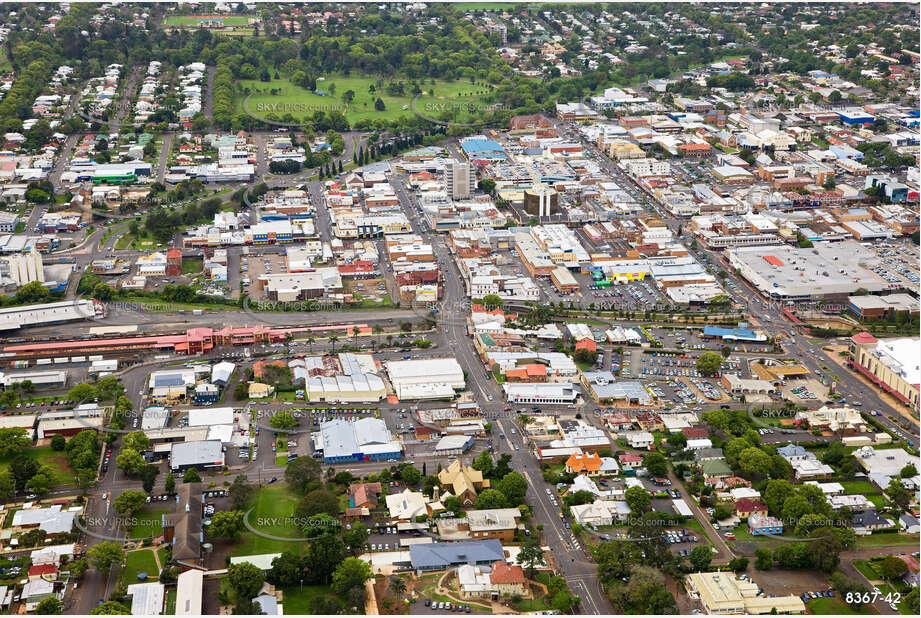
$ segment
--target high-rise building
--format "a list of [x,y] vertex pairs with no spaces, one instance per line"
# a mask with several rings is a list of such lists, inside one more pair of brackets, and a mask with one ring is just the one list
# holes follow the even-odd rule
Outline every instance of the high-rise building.
[[476,175],[473,166],[466,162],[454,160],[446,164],[444,170],[444,176],[445,190],[453,200],[469,199],[475,190],[476,182]]

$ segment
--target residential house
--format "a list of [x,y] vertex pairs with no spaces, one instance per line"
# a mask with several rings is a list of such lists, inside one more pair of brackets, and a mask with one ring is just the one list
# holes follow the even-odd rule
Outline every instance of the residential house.
[[780,519],[770,516],[765,512],[754,512],[748,518],[748,524],[750,533],[754,536],[761,535],[778,535],[783,533],[783,523]]
[[743,498],[735,501],[734,505],[736,514],[740,519],[745,519],[755,513],[768,514],[768,507],[759,501],[747,498]]

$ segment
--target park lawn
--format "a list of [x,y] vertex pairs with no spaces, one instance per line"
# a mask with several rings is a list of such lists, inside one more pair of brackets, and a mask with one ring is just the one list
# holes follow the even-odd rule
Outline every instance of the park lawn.
[[[66,458],[63,452],[54,451],[49,445],[45,447],[31,447],[24,450],[22,454],[26,455],[37,461],[40,465],[46,465],[54,471],[55,479],[55,485],[62,484],[73,478],[66,461]],[[0,459],[0,470],[6,470],[17,455],[8,455]]]
[[870,482],[861,480],[857,481],[843,481],[840,483],[844,489],[845,494],[860,494],[865,495],[879,493]]
[[196,258],[192,258],[184,259],[182,263],[182,274],[196,274],[201,272],[203,267],[203,258],[198,257]]
[[164,508],[144,508],[136,517],[137,522],[130,531],[129,538],[136,539],[150,538],[162,535],[162,515],[169,513],[171,510]]
[[324,594],[332,594],[330,586],[322,585],[308,585],[301,587],[292,587],[283,589],[282,605],[286,615],[306,615],[310,614],[310,604],[313,599]]
[[130,232],[120,237],[115,243],[115,249],[118,250],[137,249],[137,250],[158,248],[162,248],[162,245],[158,244],[145,230],[141,229],[139,234],[136,236]]
[[148,581],[157,579],[159,573],[156,564],[154,554],[152,549],[140,549],[142,550],[133,551],[126,554],[125,581],[128,585],[139,582],[137,575],[145,572],[148,576]]
[[[165,25],[170,26],[188,26],[197,27],[199,22],[198,17],[194,16],[168,16],[165,21]],[[225,26],[247,26],[251,16],[245,15],[238,15],[234,16],[228,15],[219,15]]]
[[[343,112],[351,125],[361,120],[381,119],[389,121],[414,115],[410,81],[403,79],[404,87],[404,95],[392,96],[386,93],[386,81],[378,89],[376,76],[333,75],[317,82],[316,89],[329,92],[329,96],[319,95],[293,84],[286,78],[273,79],[269,83],[258,80],[239,80],[238,84],[242,92],[250,91],[248,102],[245,95],[238,98],[235,103],[236,111],[263,118],[273,113],[278,119],[289,113],[298,121],[312,116],[317,111],[338,111]],[[451,81],[436,80],[434,86],[430,81],[422,80],[418,83],[424,91],[416,101],[416,109],[419,113],[434,117],[439,116],[439,105],[444,104],[461,106],[466,105],[485,106],[481,98],[489,92],[489,87],[461,80]],[[462,122],[470,120],[480,115],[461,110],[453,120]],[[351,89],[355,94],[351,104],[346,104],[341,95]],[[378,97],[384,102],[385,110],[375,110],[374,104]],[[335,84],[335,92],[329,91],[331,84]],[[371,93],[368,88],[375,85],[375,92]],[[434,91],[434,97],[427,94],[430,89]]]
[[919,543],[919,535],[911,535],[892,532],[880,533],[863,536],[857,536],[856,543],[857,547],[865,547],[894,546],[901,545],[918,547]]
[[807,606],[813,614],[829,615],[840,614],[847,614],[851,615],[864,613],[857,608],[844,602],[838,597],[829,598],[827,597],[812,599],[807,602]]
[[280,455],[276,455],[275,462],[276,466],[283,467],[287,466],[287,456],[286,454],[282,454]]
[[[263,487],[254,498],[252,510],[249,514],[248,521],[253,528],[273,536],[295,538],[302,538],[304,534],[293,525],[292,520],[298,499],[284,483]],[[232,556],[272,553],[280,553],[286,551],[302,551],[306,544],[299,542],[294,542],[271,539],[248,531],[234,547],[231,553]]]

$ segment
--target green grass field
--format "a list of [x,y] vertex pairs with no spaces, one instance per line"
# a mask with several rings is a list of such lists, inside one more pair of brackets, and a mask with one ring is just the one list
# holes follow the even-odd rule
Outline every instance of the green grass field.
[[[165,25],[170,26],[184,26],[198,27],[199,19],[197,16],[168,16],[165,21]],[[242,15],[215,16],[223,20],[224,26],[247,26],[250,16]]]
[[150,538],[162,535],[162,515],[170,512],[170,510],[165,508],[148,508],[142,510],[136,517],[137,523],[130,531],[129,538],[136,539]]
[[919,535],[910,535],[891,532],[889,533],[879,533],[866,536],[858,536],[856,541],[857,547],[871,547],[894,546],[912,546],[917,548],[919,544]]
[[[262,488],[254,499],[252,511],[249,516],[249,523],[255,529],[273,536],[296,538],[302,537],[303,533],[294,527],[291,520],[298,498],[284,485],[276,484]],[[236,556],[302,550],[306,544],[275,540],[247,532],[242,539],[232,550],[231,555]]]
[[[329,92],[329,96],[315,94],[282,78],[268,82],[256,80],[239,80],[238,85],[241,92],[251,92],[249,98],[244,94],[240,94],[235,104],[238,112],[261,118],[282,117],[289,114],[298,121],[313,115],[317,111],[339,111],[345,114],[350,124],[363,120],[394,120],[400,117],[413,115],[411,85],[404,80],[405,96],[391,96],[386,93],[386,81],[379,88],[374,77],[347,76],[336,75],[317,82],[317,90]],[[475,120],[486,105],[481,99],[490,91],[488,86],[458,80],[452,81],[420,82],[420,88],[425,92],[416,100],[416,109],[423,115],[438,118],[444,106],[457,112],[453,120],[460,122]],[[343,99],[343,94],[350,90],[354,92],[354,99],[348,105]],[[378,112],[373,105],[379,96],[386,108]],[[374,93],[368,91],[372,85],[376,88]],[[472,113],[467,106],[473,106]]]
[[807,606],[813,614],[826,615],[838,615],[843,614],[850,615],[866,613],[877,613],[874,611],[863,611],[844,602],[837,597],[831,598],[823,597],[808,601]]
[[140,573],[146,573],[148,576],[148,580],[157,580],[159,573],[156,564],[153,549],[145,549],[129,552],[126,557],[125,580],[129,585],[141,581],[136,577]]
[[285,615],[291,615],[296,614],[303,615],[307,615],[311,613],[309,610],[310,602],[315,598],[324,594],[331,593],[331,586],[315,585],[307,585],[309,586],[287,588],[283,590],[283,598],[282,603]]
[[844,489],[846,494],[861,494],[865,495],[879,493],[870,482],[861,480],[859,481],[844,481],[840,483]]
[[[46,447],[34,447],[26,449],[23,454],[28,456],[35,460],[40,464],[49,466],[55,472],[55,484],[62,484],[73,478],[67,465],[66,459],[63,453],[55,451],[49,446]],[[0,470],[6,470],[15,457],[14,455],[10,455],[0,458]]]

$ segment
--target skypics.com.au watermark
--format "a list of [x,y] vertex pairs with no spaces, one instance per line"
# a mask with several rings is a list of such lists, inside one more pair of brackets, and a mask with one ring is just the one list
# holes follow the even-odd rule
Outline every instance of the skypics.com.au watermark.
[[345,113],[349,110],[348,106],[333,104],[313,104],[293,102],[295,103],[284,102],[276,103],[260,102],[254,106],[256,112],[265,113],[281,114],[290,113],[304,113],[311,114],[319,111],[327,113],[334,111]]
[[[124,533],[129,533],[137,528],[152,529],[159,529],[162,523],[161,518],[149,518],[133,516],[115,516],[111,517],[105,516],[100,517],[91,516],[75,519],[74,524],[77,529],[87,535],[103,540],[121,543],[125,541]],[[133,540],[140,541],[154,537],[133,538]]]

